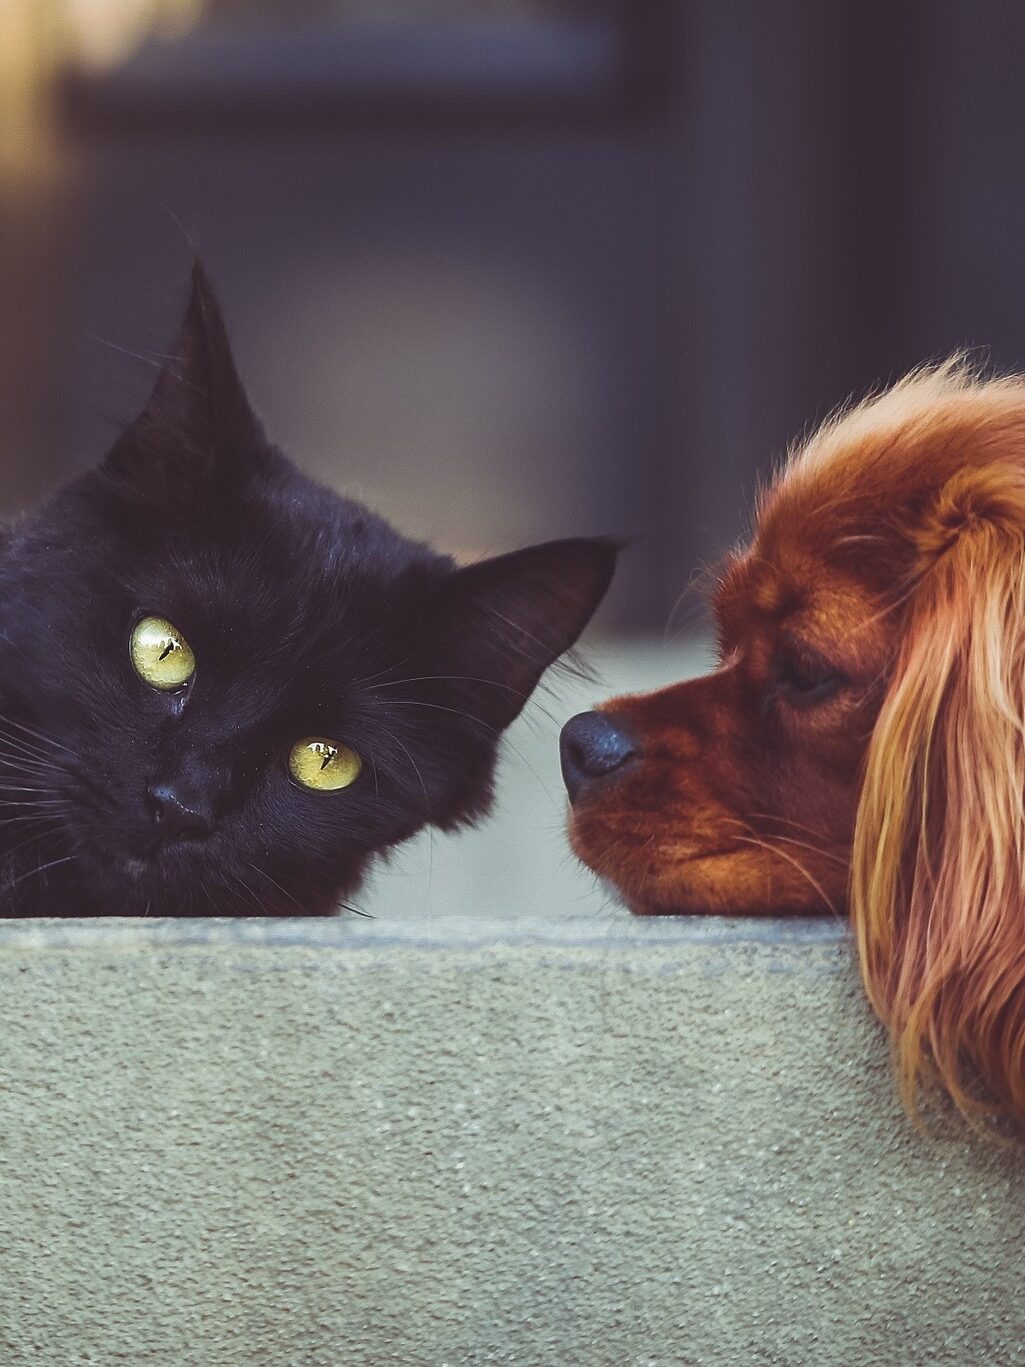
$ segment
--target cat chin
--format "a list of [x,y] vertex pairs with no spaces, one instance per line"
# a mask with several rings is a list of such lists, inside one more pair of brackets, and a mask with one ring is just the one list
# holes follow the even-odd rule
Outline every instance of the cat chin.
[[203,883],[203,870],[194,859],[183,860],[179,851],[170,859],[163,850],[144,853],[108,851],[92,861],[92,874],[97,886],[102,886],[107,896],[121,892],[128,901],[142,900],[146,901],[181,898],[186,887]]
[[109,852],[82,860],[85,885],[90,888],[92,904],[105,910],[87,913],[136,917],[189,916],[329,916],[337,914],[344,901],[361,883],[369,858],[353,861],[345,874],[316,897],[300,887],[290,891],[284,885],[252,864],[245,878],[235,877],[229,868],[216,868],[199,851],[168,849],[148,854]]
[[127,856],[122,863],[122,871],[126,879],[133,883],[138,883],[148,877],[152,877],[153,869],[152,861],[142,859],[135,856]]

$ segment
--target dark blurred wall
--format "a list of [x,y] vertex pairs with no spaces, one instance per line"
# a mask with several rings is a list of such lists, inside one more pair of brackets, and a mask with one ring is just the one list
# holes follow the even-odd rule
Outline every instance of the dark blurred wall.
[[[657,199],[653,149],[625,136],[409,135],[382,132],[257,144],[215,137],[202,144],[121,142],[94,147],[67,261],[67,401],[60,448],[79,462],[102,446],[103,422],[82,416],[100,394],[104,411],[129,412],[144,394],[150,370],[99,346],[91,336],[158,353],[170,340],[187,250],[180,230],[160,207],[167,205],[195,237],[221,293],[241,366],[273,437],[316,474],[363,495],[409,531],[468,554],[576,531],[644,530],[650,518],[659,375],[653,321],[660,305],[654,262],[645,244],[652,239]],[[651,549],[640,542],[631,573],[639,583],[650,576]]]
[[[311,470],[363,494],[407,529],[469,554],[572,531],[615,531],[634,540],[605,620],[615,625],[661,630],[696,566],[717,556],[742,530],[757,476],[800,430],[849,395],[964,344],[988,346],[1000,366],[1025,365],[1024,8],[1021,4],[725,2],[681,4],[667,99],[630,125],[389,131],[82,133],[65,138],[60,202],[48,214],[57,243],[18,286],[40,300],[47,331],[33,343],[45,373],[45,401],[24,405],[10,464],[7,503],[98,456],[114,418],[132,413],[174,324],[192,234],[219,283],[242,366],[273,435]],[[26,475],[20,452],[43,451]],[[149,355],[134,361],[103,342]]]
[[[978,7],[947,0],[895,3],[731,3],[693,6],[681,61],[685,77],[667,145],[668,237],[677,246],[664,359],[670,408],[661,449],[665,463],[659,543],[661,603],[668,604],[695,565],[715,557],[745,528],[752,494],[790,442],[837,405],[921,363],[967,346],[983,348],[1005,369],[1025,366],[1025,136],[1025,5],[999,0]],[[685,148],[693,179],[671,174]]]

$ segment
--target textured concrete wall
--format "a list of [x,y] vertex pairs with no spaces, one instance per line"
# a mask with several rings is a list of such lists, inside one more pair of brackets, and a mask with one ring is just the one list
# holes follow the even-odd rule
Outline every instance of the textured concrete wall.
[[915,1134],[894,1102],[885,1044],[862,1004],[844,932],[827,923],[438,923],[403,926],[359,923],[5,923],[0,930],[3,1057],[0,1099],[0,1363],[18,1364],[325,1364],[723,1364],[1004,1364],[1023,1358],[1023,1161],[1017,1152],[976,1140],[944,1115],[930,1134]]

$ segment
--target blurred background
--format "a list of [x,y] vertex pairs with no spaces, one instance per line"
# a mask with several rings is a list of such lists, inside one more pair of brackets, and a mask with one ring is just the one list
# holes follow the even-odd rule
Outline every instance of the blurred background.
[[[1025,7],[1017,0],[773,0],[87,0],[0,0],[0,510],[16,510],[103,453],[115,425],[139,406],[176,326],[194,242],[218,285],[243,373],[271,434],[306,468],[365,499],[405,529],[465,556],[571,532],[615,532],[633,541],[600,622],[606,631],[672,640],[694,621],[685,591],[696,567],[714,560],[744,529],[755,483],[792,437],[849,395],[962,345],[985,347],[998,366],[1025,366]],[[640,647],[610,683],[634,687],[685,669],[683,657]],[[562,821],[557,772],[549,771],[555,820]]]
[[608,531],[635,538],[603,621],[621,629],[661,632],[694,567],[716,557],[742,531],[756,477],[800,430],[849,394],[963,344],[987,347],[998,365],[1025,364],[1025,6],[1015,3],[686,0],[3,0],[0,4],[0,502],[13,510],[102,452],[113,427],[143,400],[153,359],[171,340],[194,241],[219,286],[244,374],[273,435],[307,468],[364,496],[404,527],[468,555],[572,531]]

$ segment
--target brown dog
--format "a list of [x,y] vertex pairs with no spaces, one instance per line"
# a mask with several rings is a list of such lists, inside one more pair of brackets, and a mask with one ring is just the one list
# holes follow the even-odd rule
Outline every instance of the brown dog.
[[1025,1121],[1025,378],[983,379],[956,360],[921,371],[828,422],[794,455],[761,500],[754,544],[728,559],[714,596],[721,665],[713,674],[647,695],[618,699],[569,721],[562,735],[563,770],[572,803],[571,840],[581,860],[617,885],[634,913],[779,914],[850,907],[868,996],[894,1034],[904,1096],[912,1104],[922,1077],[937,1075],[964,1111],[1005,1109]]

